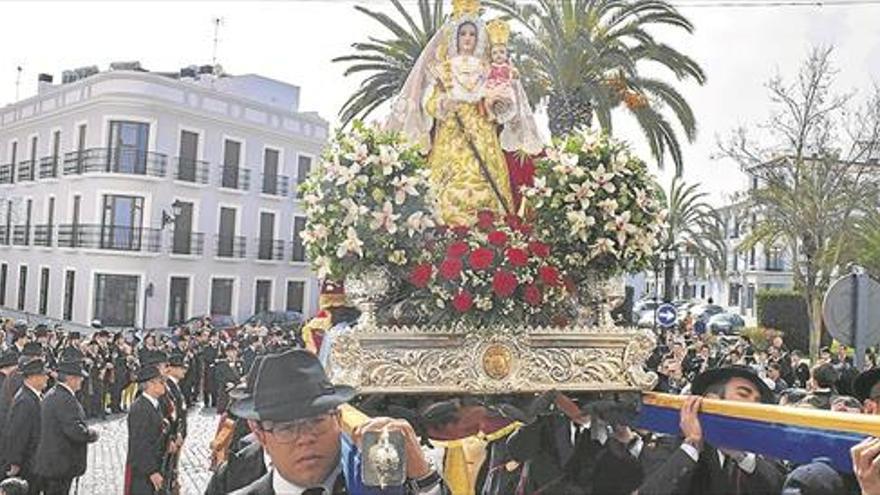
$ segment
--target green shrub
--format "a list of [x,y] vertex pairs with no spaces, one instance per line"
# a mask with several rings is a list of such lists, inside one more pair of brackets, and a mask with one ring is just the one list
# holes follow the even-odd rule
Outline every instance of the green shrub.
[[[758,327],[747,327],[741,331],[740,335],[749,339],[749,340],[756,351],[766,351],[770,346],[774,337],[778,335],[782,335],[782,332],[770,328]],[[785,338],[783,334],[783,339]]]
[[789,349],[798,349],[804,352],[809,352],[809,316],[805,300],[802,295],[795,291],[777,290],[762,290],[757,293],[756,298],[757,321],[759,326],[779,330],[782,334],[784,340]]

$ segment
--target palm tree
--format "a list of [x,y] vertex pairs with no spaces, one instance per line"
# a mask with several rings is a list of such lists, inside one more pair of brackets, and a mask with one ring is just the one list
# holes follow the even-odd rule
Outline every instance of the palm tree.
[[345,72],[345,76],[357,73],[369,74],[363,81],[358,89],[344,104],[340,112],[340,118],[343,126],[355,118],[363,118],[379,106],[397,94],[402,87],[408,75],[427,43],[442,26],[445,20],[443,0],[421,0],[417,0],[421,26],[417,25],[413,18],[402,5],[400,0],[391,0],[391,3],[403,18],[404,23],[399,23],[387,15],[357,5],[354,8],[374,19],[391,32],[392,37],[384,40],[370,37],[368,42],[359,42],[352,45],[356,53],[335,58],[334,62],[353,63]]
[[661,253],[664,273],[664,300],[669,301],[673,299],[673,282],[676,256],[688,253],[706,261],[711,272],[723,274],[726,264],[726,247],[724,237],[724,224],[716,210],[706,202],[707,193],[698,190],[699,184],[686,184],[677,176],[672,182],[668,193],[665,197],[668,214],[665,229],[662,233],[658,252]]
[[855,241],[851,244],[854,251],[852,256],[856,262],[866,269],[869,274],[875,278],[880,279],[880,213],[873,211],[856,222],[856,232]]
[[512,0],[483,0],[486,5],[525,27],[525,34],[513,37],[511,44],[521,70],[526,90],[532,102],[546,102],[552,136],[560,136],[591,123],[594,114],[607,133],[612,131],[612,110],[622,106],[637,120],[659,165],[668,151],[679,175],[682,168],[682,152],[676,130],[664,113],[670,110],[690,142],[696,135],[695,118],[688,102],[674,87],[664,80],[644,75],[641,71],[646,62],[652,62],[670,70],[678,80],[692,79],[702,85],[706,79],[704,72],[696,62],[669,45],[656,41],[648,29],[654,26],[669,26],[693,32],[693,24],[664,0],[537,0],[531,3]]

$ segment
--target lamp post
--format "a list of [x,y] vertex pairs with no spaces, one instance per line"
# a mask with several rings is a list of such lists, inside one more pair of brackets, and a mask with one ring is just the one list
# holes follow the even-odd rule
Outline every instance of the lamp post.
[[674,247],[670,247],[663,250],[660,254],[660,258],[663,263],[664,271],[664,291],[663,298],[664,302],[671,302],[673,298],[673,286],[675,266],[675,262],[677,258],[677,251]]

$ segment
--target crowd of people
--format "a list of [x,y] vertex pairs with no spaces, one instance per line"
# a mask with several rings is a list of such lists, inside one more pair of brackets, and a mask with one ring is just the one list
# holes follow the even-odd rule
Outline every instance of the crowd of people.
[[[777,334],[763,347],[741,336],[714,335],[687,325],[659,332],[657,349],[646,364],[660,376],[656,391],[687,396],[680,411],[680,435],[666,435],[640,430],[619,407],[602,407],[602,401],[551,392],[523,401],[500,404],[472,398],[434,398],[407,409],[369,400],[355,404],[368,417],[357,422],[344,418],[345,404],[356,397],[356,390],[329,382],[322,366],[331,337],[356,322],[357,312],[342,305],[326,307],[318,327],[310,324],[301,334],[260,325],[217,331],[206,318],[166,333],[106,332],[97,321],[89,335],[15,321],[3,322],[0,343],[0,478],[0,494],[69,494],[76,478],[86,473],[87,446],[98,438],[88,419],[126,411],[129,434],[125,473],[125,495],[179,493],[177,466],[187,434],[187,410],[199,402],[218,411],[218,428],[211,446],[213,475],[205,494],[377,494],[442,495],[462,492],[462,478],[476,495],[583,494],[880,494],[880,441],[869,438],[852,449],[853,473],[839,473],[824,459],[798,466],[757,454],[712,446],[705,440],[699,412],[704,398],[771,404],[862,414],[880,414],[880,371],[870,360],[863,369],[855,369],[850,351],[842,346],[823,348],[818,361],[810,363]],[[405,485],[396,487],[367,487],[358,470],[363,436],[378,431],[399,432],[406,461]],[[452,468],[457,453],[445,440],[465,437],[483,431],[484,454],[464,478]],[[328,333],[323,346],[317,334]]]

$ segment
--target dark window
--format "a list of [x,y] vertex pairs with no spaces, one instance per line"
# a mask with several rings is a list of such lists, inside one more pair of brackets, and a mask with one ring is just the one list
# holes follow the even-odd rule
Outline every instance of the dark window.
[[149,124],[136,122],[118,121],[111,121],[109,144],[110,153],[109,158],[108,171],[132,174],[145,174],[146,170]]
[[50,277],[50,273],[49,268],[41,268],[40,292],[39,295],[39,314],[43,315],[47,315],[48,295]]
[[123,326],[135,326],[136,320],[139,277],[135,275],[124,275],[96,274],[94,312],[94,318],[100,321],[102,325],[114,327]]
[[6,237],[4,243],[8,245],[11,243],[12,235],[12,218],[13,202],[8,199],[6,207]]
[[104,195],[104,212],[101,230],[101,245],[103,249],[139,250],[141,245],[143,198],[131,196],[113,195]]
[[266,149],[264,153],[263,180],[263,187],[262,192],[268,194],[278,194],[278,173],[279,151],[271,149]]
[[83,169],[83,161],[86,148],[87,124],[81,124],[78,129],[77,148],[77,173],[82,173]]
[[258,259],[263,260],[269,260],[273,259],[274,237],[274,214],[267,212],[260,212],[260,219],[259,246],[258,255]]
[[258,280],[256,284],[254,310],[254,314],[261,312],[270,310],[271,302],[271,295],[272,281],[268,280]]
[[198,153],[198,145],[199,135],[193,131],[181,131],[179,157],[179,169],[177,178],[180,180],[195,182],[196,178],[196,164]]
[[37,161],[37,157],[38,137],[34,135],[31,139],[30,157],[29,159],[30,163],[29,170],[29,179],[34,180],[35,176],[35,172]]
[[305,249],[302,242],[301,233],[305,230],[306,218],[304,217],[294,217],[294,230],[293,235],[291,260],[297,262],[301,262],[305,261]]
[[288,281],[287,286],[286,311],[296,311],[302,313],[304,306],[305,286],[305,282],[301,281]]
[[0,267],[0,307],[6,306],[6,290],[8,274],[8,265],[3,263]]
[[180,202],[180,214],[176,215],[174,222],[172,253],[176,254],[192,254],[192,224],[193,204],[188,202]]
[[[299,156],[297,166],[297,185],[302,184],[307,178],[311,171],[312,159],[306,156]],[[301,198],[302,196],[301,192],[297,190],[296,198]]]
[[57,168],[59,163],[60,151],[61,131],[55,131],[53,134],[52,157],[52,177],[57,177]]
[[54,196],[49,198],[47,220],[46,246],[52,246],[52,232],[54,221],[55,200]]
[[177,277],[172,277],[170,282],[169,299],[168,307],[169,307],[168,325],[171,326],[179,324],[186,320],[187,316],[189,282],[189,278]]
[[11,169],[12,167],[11,176],[11,182],[15,182],[15,178],[17,166],[17,155],[18,141],[12,143],[11,154]]
[[31,223],[32,215],[33,199],[28,199],[26,203],[26,208],[25,231],[25,237],[24,244],[29,246],[30,240]]
[[218,256],[223,257],[229,257],[233,256],[235,243],[235,232],[236,210],[232,208],[221,207],[220,212],[220,222],[218,240]]
[[63,304],[63,319],[69,321],[73,319],[73,305],[74,299],[75,277],[75,270],[67,270],[65,273],[64,299]]
[[226,140],[224,146],[224,158],[221,187],[237,189],[239,185],[239,170],[241,147],[241,143],[230,140]]
[[216,278],[212,280],[211,293],[211,304],[210,313],[213,315],[224,315],[228,316],[232,314],[233,283],[233,279],[221,278]]
[[19,281],[18,294],[17,309],[24,312],[26,302],[27,279],[28,271],[27,266],[20,266]]

